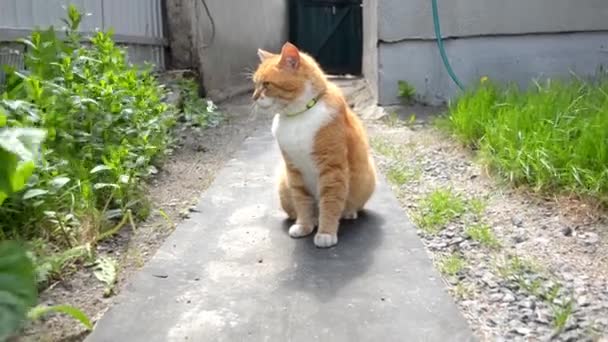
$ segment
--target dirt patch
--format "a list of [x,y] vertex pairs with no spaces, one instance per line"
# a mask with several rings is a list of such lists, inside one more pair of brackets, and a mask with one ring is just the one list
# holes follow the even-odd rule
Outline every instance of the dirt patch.
[[[127,283],[127,279],[150,259],[179,222],[187,216],[227,160],[241,145],[244,139],[259,129],[269,129],[270,118],[250,114],[250,101],[248,97],[241,97],[219,105],[225,119],[219,127],[199,131],[191,129],[177,129],[179,140],[175,150],[155,177],[150,180],[148,189],[152,211],[150,217],[144,222],[139,223],[135,229],[126,227],[112,238],[101,243],[97,248],[98,255],[110,257],[118,261],[119,269],[117,292]],[[83,268],[73,274],[65,276],[65,280],[56,282],[40,294],[40,303],[49,305],[66,304],[74,305],[87,313],[93,322],[97,321],[112,304],[115,297],[104,298],[104,286],[93,274],[91,269]],[[53,315],[46,319],[29,325],[16,341],[83,341],[87,334],[79,323],[69,318],[58,315]]]
[[[389,117],[385,122],[368,122],[369,132],[379,167],[393,182],[393,187],[406,212],[414,219],[425,208],[422,200],[437,189],[449,189],[464,200],[483,204],[478,218],[460,214],[434,234],[418,231],[431,257],[443,272],[452,272],[452,276],[445,276],[446,284],[480,340],[545,340],[592,341],[608,334],[608,238],[606,211],[587,203],[569,198],[544,198],[525,190],[514,189],[507,184],[489,175],[482,165],[475,161],[475,156],[449,137],[425,122],[418,122],[412,126]],[[487,246],[472,239],[466,231],[472,227],[491,235],[479,237]],[[401,108],[399,113],[416,113],[416,108]],[[488,248],[493,237],[498,241],[499,248]],[[503,267],[505,258],[510,258],[509,268]],[[555,327],[562,324],[561,331]]]

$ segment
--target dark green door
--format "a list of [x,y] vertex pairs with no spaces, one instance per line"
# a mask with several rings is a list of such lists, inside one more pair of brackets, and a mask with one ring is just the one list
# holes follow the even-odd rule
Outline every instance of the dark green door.
[[326,73],[335,74],[350,74],[357,75],[361,74],[363,36],[362,17],[362,0],[291,0],[290,7],[290,41],[304,51],[315,57]]

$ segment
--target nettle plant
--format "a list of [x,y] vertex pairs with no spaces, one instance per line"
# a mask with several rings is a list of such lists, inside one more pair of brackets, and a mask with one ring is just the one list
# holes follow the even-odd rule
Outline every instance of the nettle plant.
[[6,114],[6,127],[32,127],[44,129],[48,134],[37,155],[39,165],[23,190],[9,196],[0,208],[0,238],[43,239],[45,248],[52,252],[95,241],[109,227],[112,220],[131,212],[141,217],[146,217],[148,209],[143,193],[142,180],[153,172],[155,163],[165,154],[171,142],[170,131],[176,120],[176,112],[164,103],[165,89],[159,85],[149,69],[134,68],[127,61],[125,50],[117,46],[112,39],[112,33],[98,32],[85,44],[77,31],[83,16],[72,5],[68,11],[66,39],[59,39],[52,27],[45,31],[35,31],[25,43],[29,49],[25,57],[26,71],[9,70],[4,92],[0,97],[0,110]]
[[41,286],[68,262],[86,256],[93,258],[90,246],[120,228],[113,220],[122,217],[122,224],[127,216],[133,222],[132,213],[143,217],[148,213],[143,194],[143,181],[154,169],[154,164],[167,152],[171,142],[170,131],[175,122],[176,112],[161,101],[166,94],[149,69],[138,69],[128,64],[125,52],[113,42],[111,33],[98,32],[85,44],[77,30],[83,17],[73,5],[68,10],[66,37],[59,40],[54,30],[36,31],[23,43],[29,48],[25,58],[25,71],[7,69],[7,80],[0,95],[0,341],[17,330],[25,317],[34,319],[50,311],[61,312],[71,315],[90,329],[92,325],[83,313],[70,306],[35,307],[37,287]]
[[[93,328],[86,314],[77,309],[68,305],[46,306],[35,306],[37,298],[36,277],[35,266],[25,247],[17,241],[0,241],[0,340],[4,340],[16,331],[21,325],[25,317],[35,319],[49,312],[62,312],[72,316],[88,328]],[[43,130],[31,128],[12,128],[6,127],[6,114],[0,110],[0,207],[10,195],[23,189],[26,185],[26,181],[32,174],[35,168],[34,155],[45,135]]]

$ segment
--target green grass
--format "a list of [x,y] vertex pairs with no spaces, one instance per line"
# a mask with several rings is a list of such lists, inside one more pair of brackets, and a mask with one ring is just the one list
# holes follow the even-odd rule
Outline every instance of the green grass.
[[428,233],[432,234],[437,233],[443,229],[445,225],[466,212],[466,204],[460,195],[456,194],[450,189],[436,189],[421,200],[419,204],[419,213],[415,217],[416,222],[421,229]]
[[390,142],[385,139],[374,137],[370,139],[370,144],[373,149],[380,154],[386,157],[399,160],[403,152],[401,148],[397,145]]
[[392,127],[407,127],[411,126],[416,122],[416,118],[417,118],[415,114],[411,113],[407,119],[408,120],[402,120],[398,115],[396,112],[392,112],[384,118],[383,121],[387,126]]
[[572,314],[573,307],[572,300],[563,305],[556,305],[552,306],[552,312],[553,318],[552,322],[555,329],[559,332],[563,331],[565,329],[566,325]]
[[578,80],[566,82],[548,81],[541,84],[537,82],[525,91],[513,86],[502,87],[489,82],[482,82],[478,88],[467,92],[449,106],[448,127],[462,142],[479,150],[482,158],[497,174],[516,184],[528,184],[537,191],[568,192],[598,198],[606,201],[608,193],[608,80],[604,76],[600,81],[589,83]]
[[406,81],[401,80],[399,81],[398,82],[398,95],[403,101],[407,102],[411,101],[414,97],[416,93],[416,91],[415,87]]
[[483,200],[479,198],[474,198],[470,200],[469,199],[468,204],[469,210],[474,214],[476,218],[481,219],[486,209],[487,205],[487,203]]
[[465,259],[460,256],[456,254],[452,254],[443,257],[438,260],[437,263],[438,268],[441,273],[447,276],[454,276],[463,270],[466,265]]
[[465,283],[461,281],[460,281],[451,289],[451,293],[457,298],[463,300],[468,299],[473,297],[475,293],[475,290],[474,285]]
[[478,242],[483,246],[491,248],[496,248],[500,247],[500,244],[493,232],[490,226],[486,224],[476,224],[470,226],[465,229],[465,234],[473,240]]
[[400,186],[420,178],[421,174],[420,170],[415,165],[412,169],[407,167],[401,163],[397,163],[389,166],[387,173],[387,177],[388,181],[395,185]]
[[[573,306],[574,300],[572,294],[567,292],[562,285],[539,266],[536,262],[531,259],[527,259],[516,256],[507,256],[498,260],[495,266],[497,274],[506,280],[512,282],[518,286],[520,290],[535,297],[540,301],[544,302],[551,310],[553,328],[558,333],[564,330],[573,312]],[[550,281],[551,287],[542,286]]]

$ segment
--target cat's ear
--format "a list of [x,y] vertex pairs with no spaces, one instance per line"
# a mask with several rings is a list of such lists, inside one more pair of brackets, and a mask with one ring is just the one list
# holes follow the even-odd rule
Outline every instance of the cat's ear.
[[300,54],[298,48],[294,45],[288,42],[287,41],[282,48],[281,56],[280,65],[294,70],[298,68],[300,64]]
[[262,62],[269,58],[273,57],[274,55],[274,54],[269,52],[262,49],[258,49],[257,52],[258,56]]

